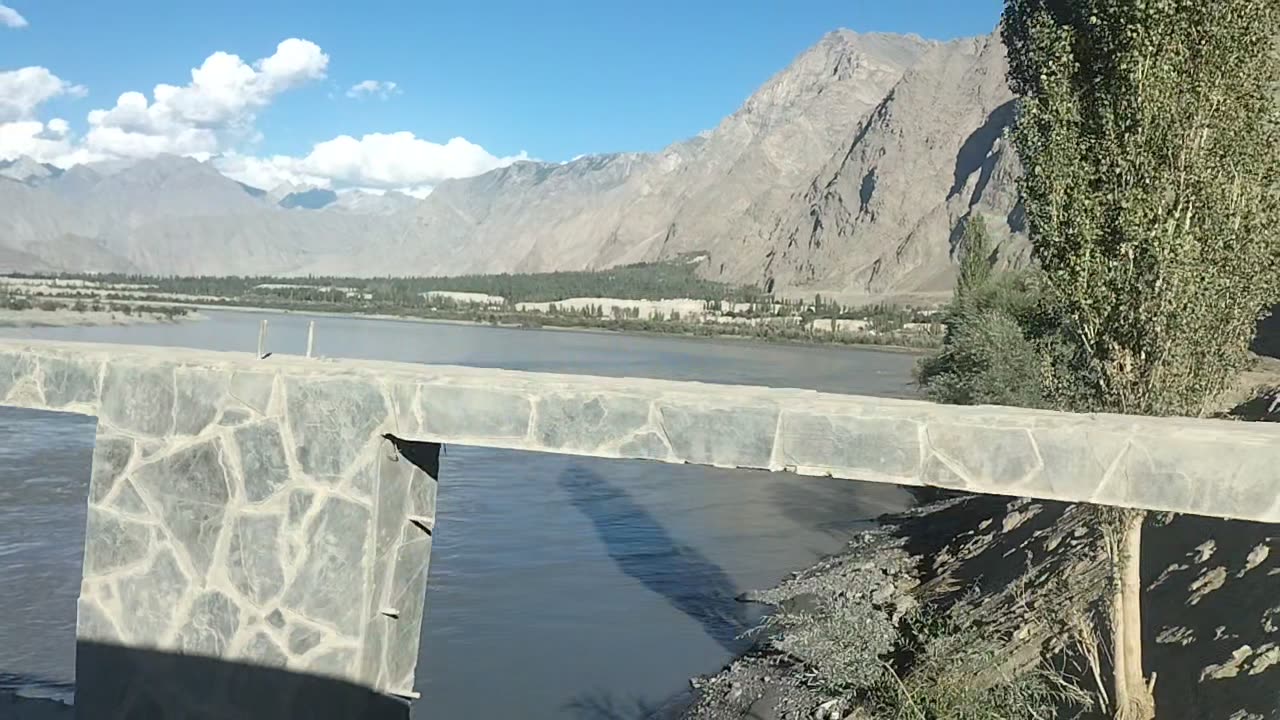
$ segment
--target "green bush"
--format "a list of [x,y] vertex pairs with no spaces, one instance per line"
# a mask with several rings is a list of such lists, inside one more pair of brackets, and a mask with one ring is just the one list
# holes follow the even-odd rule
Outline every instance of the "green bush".
[[1071,355],[1047,302],[1040,275],[1033,271],[994,274],[958,293],[946,312],[947,332],[940,352],[919,362],[916,374],[918,383],[933,401],[954,404],[988,404],[1030,407],[1058,407],[1069,392],[1069,383],[1057,383],[1058,369]]

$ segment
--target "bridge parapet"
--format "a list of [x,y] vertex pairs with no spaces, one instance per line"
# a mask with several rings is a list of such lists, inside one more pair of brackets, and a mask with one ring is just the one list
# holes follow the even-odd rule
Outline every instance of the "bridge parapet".
[[[759,469],[1273,522],[1280,522],[1280,425],[1066,413],[998,407],[966,407],[795,390],[642,379],[589,377],[353,360],[336,361],[168,348],[0,340],[0,404],[86,414],[98,417],[77,633],[82,641],[286,668],[405,697],[412,693],[435,508],[435,482],[383,437],[580,455]],[[78,698],[118,707],[146,694],[120,695],[121,680],[80,658]],[[161,688],[155,678],[135,674],[134,681]]]

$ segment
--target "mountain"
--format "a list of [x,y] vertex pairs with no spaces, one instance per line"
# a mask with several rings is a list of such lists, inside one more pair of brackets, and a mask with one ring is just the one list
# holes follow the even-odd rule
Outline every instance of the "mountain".
[[[1012,115],[1003,48],[995,36],[940,43],[909,35],[831,33],[768,81],[718,126],[656,153],[619,153],[582,157],[566,163],[521,162],[474,177],[441,182],[427,198],[290,186],[261,191],[224,178],[210,164],[166,156],[119,166],[78,167],[36,182],[0,183],[0,245],[60,268],[101,269],[113,263],[160,273],[431,275],[595,268],[700,253],[705,259],[698,271],[710,277],[789,291],[865,297],[946,291],[952,281],[955,240],[966,216],[981,214],[1001,244],[1002,263],[1019,264],[1026,256],[1014,183],[1020,169],[1002,134]],[[92,243],[100,253],[84,253],[84,243]]]
[[1003,133],[1013,118],[1013,96],[1006,83],[1006,49],[993,37],[938,45],[911,68],[863,123],[854,138],[821,170],[799,198],[781,213],[768,238],[763,256],[730,258],[724,269],[728,277],[759,280],[767,286],[802,287],[876,295],[907,291],[949,291],[954,282],[954,255],[963,220],[970,212],[982,215],[994,239],[1002,243],[1004,262],[1018,264],[1026,255],[1015,184],[1021,168]]
[[318,210],[328,206],[337,201],[338,197],[337,193],[331,189],[321,188],[311,188],[304,190],[290,193],[281,198],[277,203],[284,208],[296,208]]
[[654,154],[624,153],[584,157],[565,164],[523,162],[473,178],[443,182],[416,208],[412,235],[388,253],[380,247],[357,258],[354,265],[373,275],[410,267],[421,273],[529,272],[598,267],[670,257],[692,250],[737,255],[741,244],[763,243],[775,215],[815,176],[856,130],[860,121],[921,57],[939,44],[913,36],[865,35],[842,31],[831,33],[767,83],[716,128]]
[[8,161],[0,161],[0,177],[6,178],[27,184],[35,185],[49,178],[54,177],[62,172],[59,168],[38,162],[26,156]]
[[338,191],[335,199],[329,207],[333,209],[351,213],[379,215],[388,215],[411,209],[420,201],[416,198],[400,192],[375,193],[358,190]]

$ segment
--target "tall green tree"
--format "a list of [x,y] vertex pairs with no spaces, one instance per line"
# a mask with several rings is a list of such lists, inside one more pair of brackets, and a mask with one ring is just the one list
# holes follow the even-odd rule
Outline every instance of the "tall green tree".
[[[1069,362],[1083,408],[1156,415],[1206,413],[1247,359],[1247,349],[1260,313],[1280,296],[1280,201],[1280,147],[1274,96],[1279,78],[1275,40],[1280,34],[1280,0],[1007,0],[1001,31],[1009,53],[1011,88],[1021,98],[1013,137],[1026,172],[1020,184],[1033,247],[1073,354]],[[1143,518],[1139,513],[1115,513],[1107,527],[1117,575],[1112,617],[1116,715],[1125,718],[1151,718],[1154,713],[1151,689],[1142,667],[1138,558]]]
[[957,295],[965,295],[984,285],[992,274],[991,256],[993,251],[983,217],[973,212],[965,222],[960,251],[960,259],[956,290]]

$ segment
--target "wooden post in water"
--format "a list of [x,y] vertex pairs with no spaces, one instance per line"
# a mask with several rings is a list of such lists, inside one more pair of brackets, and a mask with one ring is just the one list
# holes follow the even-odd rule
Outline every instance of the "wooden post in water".
[[268,321],[264,318],[260,323],[260,327],[258,339],[258,344],[257,355],[260,359],[265,357],[266,349],[266,341],[268,325]]
[[306,358],[312,358],[313,356],[315,327],[315,321],[313,320],[309,322],[307,343],[306,350]]

